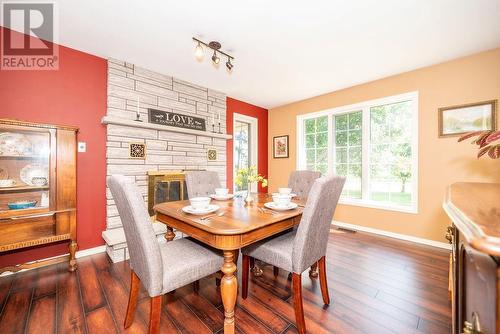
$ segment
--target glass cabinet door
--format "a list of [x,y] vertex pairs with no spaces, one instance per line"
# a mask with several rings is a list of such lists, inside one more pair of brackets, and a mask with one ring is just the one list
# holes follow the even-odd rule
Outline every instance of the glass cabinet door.
[[20,214],[28,213],[33,210],[49,208],[50,204],[50,189],[51,183],[50,176],[51,134],[50,130],[34,129],[15,127],[0,126],[0,216],[9,216]]

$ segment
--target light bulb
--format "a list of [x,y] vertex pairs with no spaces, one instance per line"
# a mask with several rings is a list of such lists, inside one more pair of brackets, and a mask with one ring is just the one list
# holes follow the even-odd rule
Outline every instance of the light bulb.
[[234,66],[231,62],[231,60],[229,57],[227,63],[226,61],[226,66],[229,71],[231,71]]
[[217,55],[215,50],[214,49],[214,53],[212,57],[212,62],[213,60],[214,64],[218,65],[220,61],[220,59]]
[[195,49],[195,57],[200,60],[204,57],[204,52],[203,48],[200,43],[199,41]]

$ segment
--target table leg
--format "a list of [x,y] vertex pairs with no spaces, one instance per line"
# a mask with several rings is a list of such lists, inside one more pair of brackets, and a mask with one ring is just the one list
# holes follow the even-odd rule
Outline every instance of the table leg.
[[165,239],[168,241],[172,241],[175,237],[175,233],[173,232],[173,228],[169,226],[167,226],[167,231],[165,235]]
[[223,252],[224,259],[224,263],[221,269],[224,275],[221,281],[221,295],[224,308],[224,313],[225,317],[224,322],[224,334],[234,334],[235,331],[234,326],[235,319],[234,316],[234,310],[236,302],[237,296],[237,279],[234,274],[236,270],[236,266],[234,262],[234,251],[229,250]]

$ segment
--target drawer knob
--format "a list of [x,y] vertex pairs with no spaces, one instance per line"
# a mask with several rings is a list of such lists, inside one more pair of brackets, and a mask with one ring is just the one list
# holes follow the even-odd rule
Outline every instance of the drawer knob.
[[464,320],[463,334],[483,334],[481,330],[481,327],[479,321],[479,317],[476,312],[472,312],[472,318],[471,322],[465,321]]

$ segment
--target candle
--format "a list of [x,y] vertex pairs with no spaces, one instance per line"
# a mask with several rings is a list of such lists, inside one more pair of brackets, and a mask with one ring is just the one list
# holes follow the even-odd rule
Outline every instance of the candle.
[[221,115],[220,110],[218,113],[218,120],[220,124]]
[[215,113],[212,113],[212,124],[215,124]]
[[137,97],[137,102],[136,115],[139,116],[139,97]]

